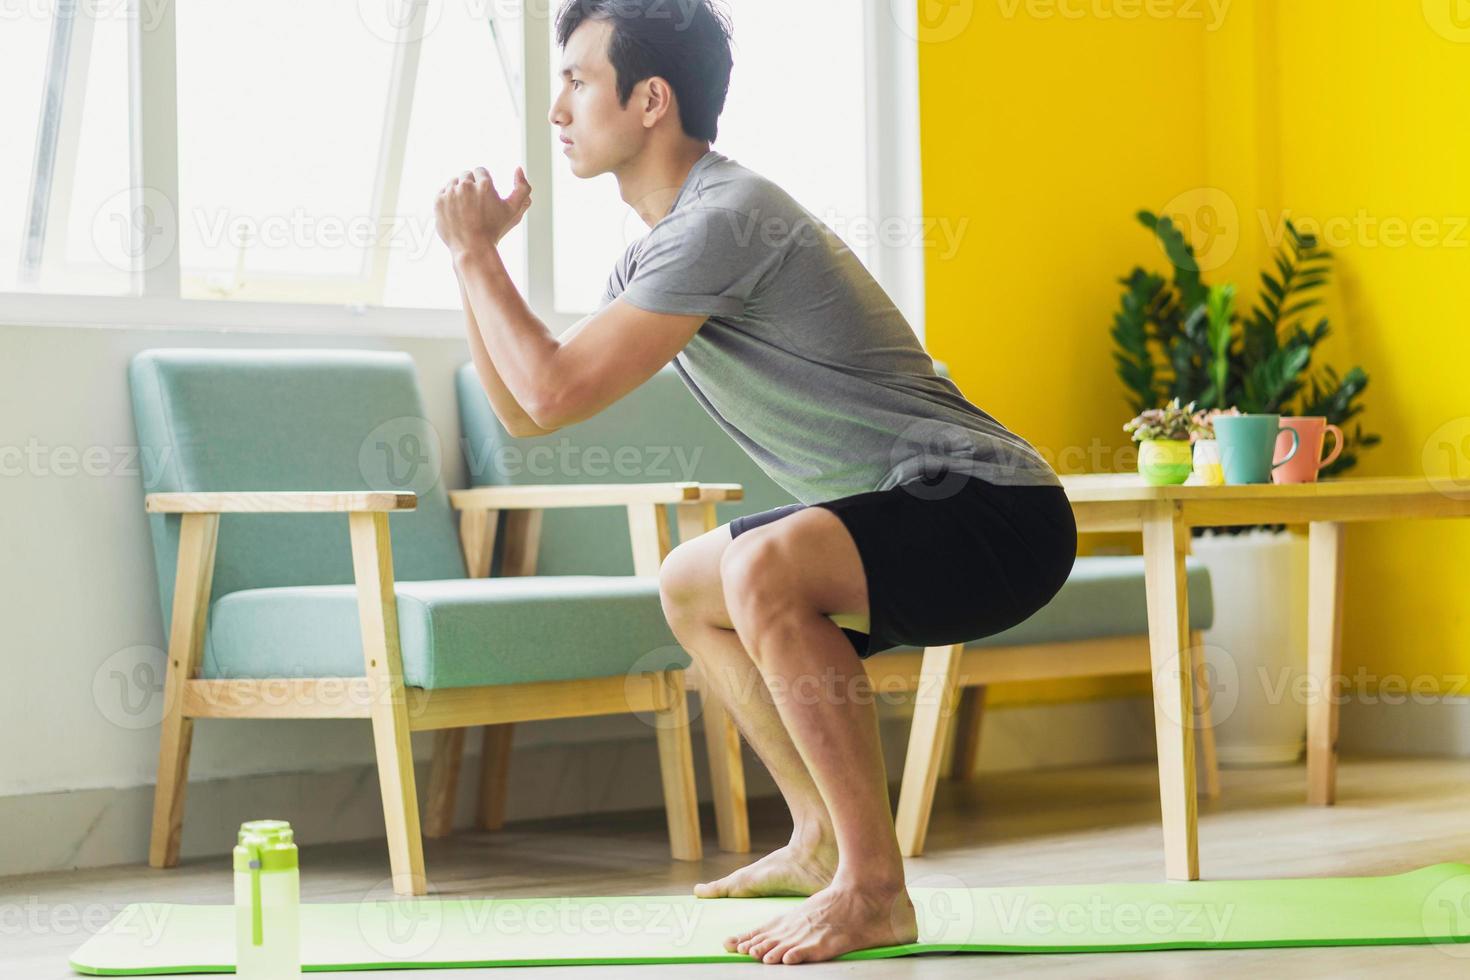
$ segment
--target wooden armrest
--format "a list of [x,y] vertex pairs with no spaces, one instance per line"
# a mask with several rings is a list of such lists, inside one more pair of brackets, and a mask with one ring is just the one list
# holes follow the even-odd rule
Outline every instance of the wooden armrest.
[[743,488],[738,484],[704,484],[692,482],[673,483],[536,485],[474,488],[450,491],[451,505],[458,510],[503,510],[650,504],[679,504],[735,501],[743,499]]
[[417,495],[412,492],[382,492],[247,491],[243,492],[174,492],[148,494],[145,499],[145,510],[151,513],[287,513],[404,511],[416,509]]

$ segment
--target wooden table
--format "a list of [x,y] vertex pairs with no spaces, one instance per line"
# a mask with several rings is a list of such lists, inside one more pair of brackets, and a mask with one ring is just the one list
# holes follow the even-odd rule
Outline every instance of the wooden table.
[[1185,561],[1191,528],[1269,524],[1307,525],[1309,537],[1308,668],[1313,693],[1308,709],[1308,802],[1326,806],[1334,801],[1338,713],[1332,685],[1340,673],[1343,568],[1342,525],[1353,521],[1470,517],[1470,494],[1426,477],[1354,478],[1312,484],[1220,486],[1150,486],[1135,474],[1096,474],[1062,477],[1081,532],[1142,531],[1166,868],[1168,879],[1199,879],[1194,728],[1178,720],[1195,718],[1189,670],[1178,665],[1190,659]]

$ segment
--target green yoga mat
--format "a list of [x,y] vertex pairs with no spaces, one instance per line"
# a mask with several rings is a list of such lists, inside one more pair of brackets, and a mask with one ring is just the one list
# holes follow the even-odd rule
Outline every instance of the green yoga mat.
[[[1464,943],[1452,952],[1470,955],[1470,864],[1446,863],[1384,877],[1176,882],[976,888],[910,886],[921,929],[918,943],[856,951],[841,959],[876,959],[927,953],[1002,952],[1091,952],[1170,949]],[[750,929],[803,901],[797,898],[703,900],[684,895],[525,899],[391,899],[300,906],[304,970],[665,963],[753,962],[752,958],[724,951],[723,938]],[[147,903],[130,905],[71,957],[73,969],[92,976],[233,972],[234,907]]]

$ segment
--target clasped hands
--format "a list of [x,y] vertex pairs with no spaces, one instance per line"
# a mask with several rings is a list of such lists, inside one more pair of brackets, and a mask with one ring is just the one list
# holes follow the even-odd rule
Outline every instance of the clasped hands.
[[452,179],[443,186],[435,201],[435,217],[436,231],[454,256],[486,248],[495,248],[501,239],[517,225],[531,204],[531,187],[520,167],[516,168],[514,186],[509,196],[501,198],[487,169],[478,167]]

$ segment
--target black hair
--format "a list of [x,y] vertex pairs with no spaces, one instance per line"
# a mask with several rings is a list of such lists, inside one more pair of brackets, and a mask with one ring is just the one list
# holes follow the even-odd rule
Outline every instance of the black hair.
[[718,120],[726,102],[732,65],[730,18],[711,0],[566,0],[556,18],[556,42],[563,49],[576,29],[588,20],[605,20],[613,26],[606,54],[616,73],[620,104],[626,107],[636,84],[654,76],[665,78],[675,91],[684,133],[696,139],[713,142],[718,132]]

